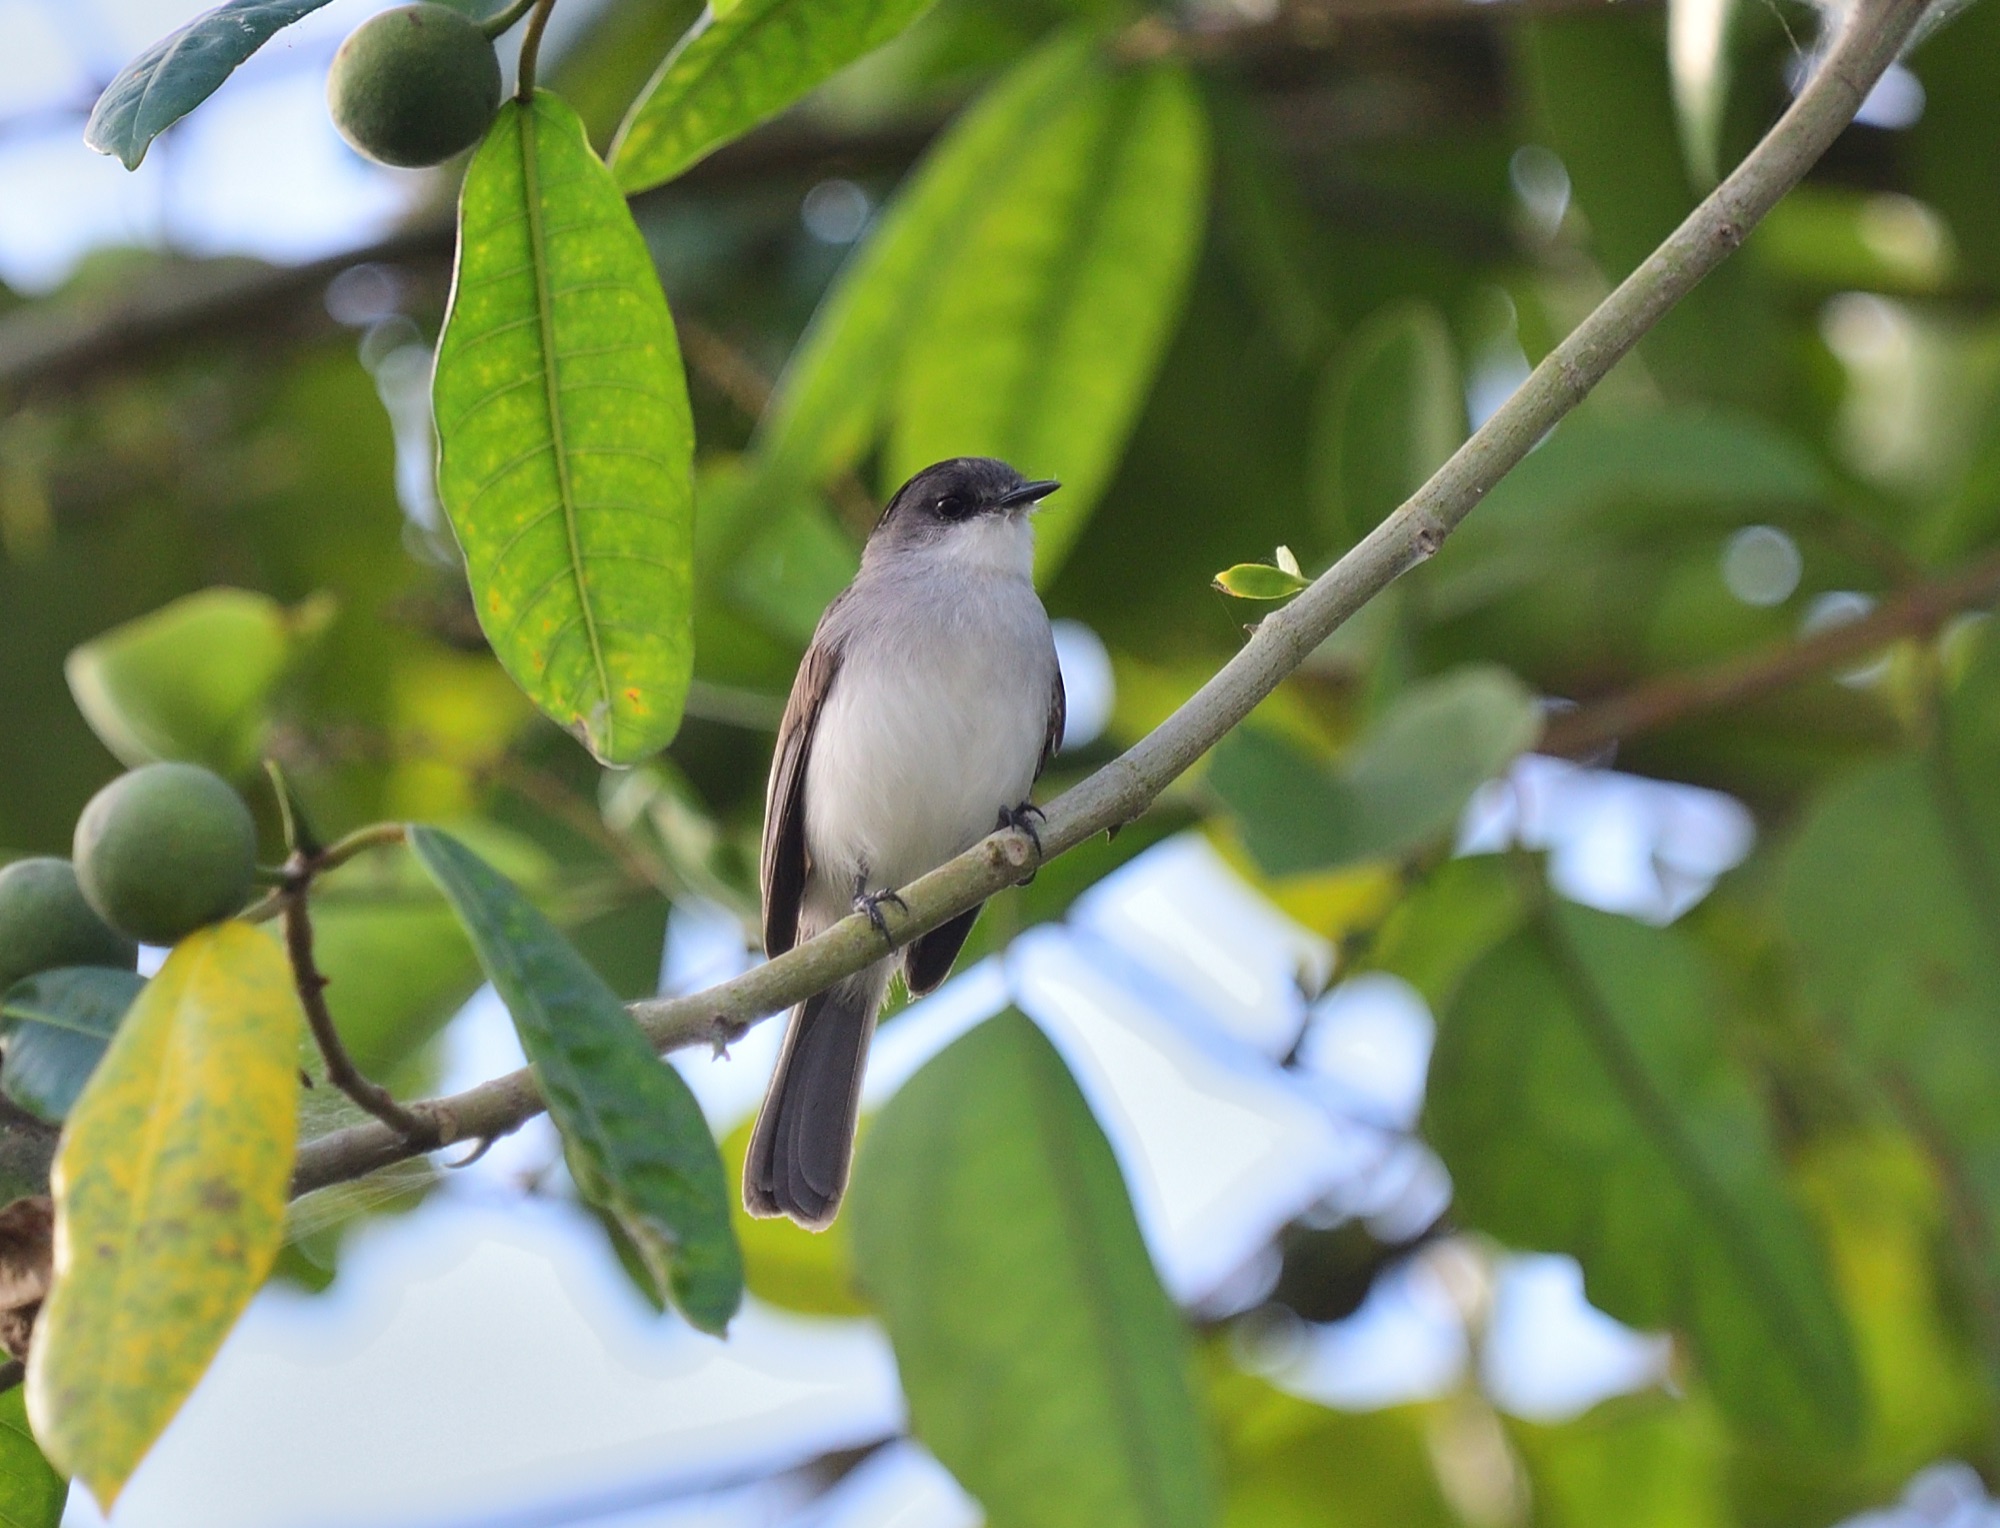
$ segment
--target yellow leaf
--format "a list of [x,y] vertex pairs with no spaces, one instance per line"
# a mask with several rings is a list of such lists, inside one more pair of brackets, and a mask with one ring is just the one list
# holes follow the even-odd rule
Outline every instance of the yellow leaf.
[[182,941],[137,1000],[70,1115],[51,1178],[56,1205],[54,1287],[39,1319],[26,1381],[34,1433],[52,1459],[85,1482],[106,1509],[199,1378],[268,1271],[282,1240],[298,1113],[297,1057],[303,1019],[287,965],[274,939],[247,924],[231,922],[201,930]]

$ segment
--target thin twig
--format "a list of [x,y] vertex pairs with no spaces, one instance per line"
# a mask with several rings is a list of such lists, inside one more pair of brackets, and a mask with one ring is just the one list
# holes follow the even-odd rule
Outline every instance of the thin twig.
[[265,922],[284,911],[291,882],[303,873],[309,879],[336,868],[370,849],[401,844],[407,835],[402,823],[375,823],[350,833],[298,865],[288,864],[285,873],[288,881],[237,916],[244,922]]
[[435,1119],[400,1105],[388,1091],[365,1075],[347,1052],[323,995],[329,980],[316,967],[309,903],[310,873],[300,873],[283,892],[284,936],[296,988],[311,1030],[326,1066],[328,1079],[355,1104],[396,1132],[413,1152],[429,1150],[441,1144]]
[[[1261,621],[1242,650],[1153,732],[1050,804],[1040,835],[1045,857],[1054,857],[1133,818],[1268,695],[1349,617],[1409,568],[1434,555],[1448,534],[1686,293],[1740,245],[1749,230],[1832,144],[1899,49],[1923,10],[1922,0],[1858,0],[1833,50],[1784,115],[1736,170],[1548,356],[1506,402],[1417,493],[1289,605]],[[635,1004],[632,1011],[650,1040],[661,1051],[714,1040],[793,1005],[882,957],[882,938],[858,914],[760,967],[704,993]],[[1028,837],[1008,829],[992,836],[900,892],[906,910],[891,915],[891,942],[900,945],[1019,881],[1039,860]],[[361,1175],[409,1154],[396,1132],[363,1124],[332,1133],[302,1146],[295,1173],[295,1193]],[[523,1069],[444,1100],[460,1135],[483,1136],[510,1132],[544,1107],[531,1076]]]
[[2000,598],[2000,556],[1901,591],[1860,619],[1687,673],[1670,675],[1549,718],[1538,746],[1539,751],[1571,758],[1588,757],[1611,743],[1765,695],[1856,662],[1895,640],[1932,633],[1959,611]]

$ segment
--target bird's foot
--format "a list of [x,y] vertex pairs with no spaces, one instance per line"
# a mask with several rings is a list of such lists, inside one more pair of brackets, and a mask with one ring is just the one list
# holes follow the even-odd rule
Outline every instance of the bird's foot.
[[1030,884],[1039,870],[1039,864],[1044,852],[1038,827],[1046,821],[1045,813],[1030,801],[1025,801],[1013,807],[1001,809],[995,830],[1012,829],[1025,835],[1033,846],[1037,862],[1036,868],[1030,871],[1020,884]]
[[861,884],[857,884],[852,901],[853,910],[866,917],[875,930],[888,942],[894,944],[881,908],[885,905],[892,905],[902,914],[908,915],[908,905],[894,888],[867,892]]

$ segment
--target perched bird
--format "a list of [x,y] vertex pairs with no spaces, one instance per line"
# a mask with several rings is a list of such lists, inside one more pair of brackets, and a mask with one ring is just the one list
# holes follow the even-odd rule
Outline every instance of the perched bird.
[[[761,866],[765,947],[773,958],[857,910],[884,928],[880,906],[903,886],[1005,825],[1034,829],[1029,791],[1061,740],[1066,704],[1049,621],[1033,587],[1030,512],[1058,483],[1028,480],[997,459],[958,458],[923,469],[896,492],[867,542],[856,579],[826,608],[799,670],[782,720],[768,786]],[[796,1007],[748,1149],[743,1196],[753,1216],[785,1216],[815,1230],[831,1223],[848,1183],[864,1060],[897,955],[892,954]],[[899,955],[911,994],[926,993],[944,980],[977,915],[975,907],[915,940]]]

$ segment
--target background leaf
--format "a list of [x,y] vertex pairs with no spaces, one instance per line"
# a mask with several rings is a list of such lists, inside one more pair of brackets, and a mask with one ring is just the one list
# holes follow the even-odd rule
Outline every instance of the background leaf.
[[1250,726],[1232,733],[1216,748],[1207,779],[1242,825],[1246,844],[1267,873],[1284,874],[1400,854],[1448,831],[1475,790],[1532,745],[1541,725],[1534,699],[1510,674],[1478,665],[1413,687],[1344,755],[1335,774],[1271,733]]
[[0,1523],[7,1528],[56,1528],[62,1518],[68,1495],[68,1481],[45,1459],[28,1428],[23,1387],[16,1385],[0,1396]]
[[151,46],[119,72],[96,102],[85,128],[85,142],[97,152],[118,157],[128,170],[137,168],[153,139],[201,103],[277,31],[325,5],[329,0],[229,0]]
[[1632,1325],[1685,1331],[1706,1381],[1738,1426],[1797,1442],[1851,1441],[1861,1424],[1859,1379],[1850,1340],[1821,1256],[1789,1194],[1756,1098],[1726,1049],[1715,988],[1690,944],[1676,933],[1558,903],[1532,927],[1501,945],[1474,967],[1441,1017],[1424,1128],[1453,1175],[1459,1220],[1519,1247],[1566,1251],[1581,1261],[1591,1302]]
[[37,1323],[26,1388],[35,1434],[54,1460],[85,1481],[106,1510],[200,1377],[266,1275],[282,1239],[298,1111],[297,1057],[304,1027],[288,963],[268,932],[234,921],[199,930],[177,945],[127,1016],[67,1123],[53,1174],[57,1279]]
[[530,106],[506,102],[468,169],[461,202],[459,260],[433,388],[439,443],[439,492],[463,549],[479,619],[501,663],[536,703],[608,763],[635,763],[674,737],[692,670],[692,426],[673,324],[645,245],[609,172],[590,149],[578,118],[559,99],[541,91]]
[[1323,385],[1316,428],[1315,511],[1336,546],[1356,542],[1416,491],[1461,443],[1467,433],[1464,397],[1450,333],[1437,309],[1424,303],[1398,303],[1373,315],[1351,336]]
[[740,0],[728,5],[711,4],[708,13],[663,62],[621,126],[611,159],[620,186],[633,193],[668,181],[713,150],[795,102],[840,69],[897,35],[934,2],[930,0]]
[[[1813,804],[1786,856],[1782,900],[1808,998],[1857,1048],[1892,1094],[1911,1093],[1925,1120],[1952,1144],[1965,1177],[1988,1208],[2000,1207],[2000,1117],[1989,1082],[2000,1062],[2000,879],[2000,643],[1983,630],[1964,676],[1945,704],[1939,740],[1928,750],[1872,765],[1827,788]],[[1980,1241],[1988,1270],[2000,1271],[2000,1246],[1988,1217]]]
[[1011,1010],[980,1025],[935,1057],[882,1109],[864,1145],[849,1210],[857,1277],[889,1329],[909,1399],[914,1432],[982,1503],[992,1528],[1194,1528],[1213,1520],[1208,1451],[1190,1390],[1186,1339],[1141,1238],[1116,1160],[1062,1060],[1030,1020]]
[[1027,473],[1061,477],[1065,488],[1037,515],[1037,570],[1044,579],[1060,567],[1112,475],[1179,313],[1205,224],[1208,187],[1208,131],[1200,99],[1183,68],[1169,62],[1117,73],[1102,67],[1079,79],[1059,107],[1024,136],[946,246],[933,295],[923,311],[904,315],[911,331],[892,406],[896,414],[888,450],[889,478],[900,482],[933,461],[962,454],[1000,457]]
[[556,928],[505,879],[451,837],[431,828],[412,826],[410,846],[453,905],[494,987],[506,1003],[564,1145],[573,1176],[584,1197],[608,1215],[640,1255],[658,1298],[671,1297],[693,1324],[720,1335],[740,1304],[742,1264],[729,1219],[729,1195],[716,1145],[689,1088],[676,1071],[655,1054],[613,993]]
[[1458,1528],[1462,1521],[1448,1505],[1435,1477],[1422,1408],[1398,1407],[1366,1411],[1335,1410],[1287,1393],[1264,1380],[1223,1364],[1218,1354],[1211,1359],[1209,1401],[1225,1462],[1228,1491],[1222,1521],[1226,1528],[1412,1528]]
[[977,205],[1019,151],[1094,70],[1094,50],[1083,38],[1061,36],[1021,61],[954,122],[911,175],[840,273],[802,338],[760,423],[757,443],[760,477],[783,486],[822,480],[855,465],[882,431],[889,396],[918,315],[925,311],[938,280]]
[[44,971],[15,984],[0,1000],[0,1047],[4,1047],[4,1067],[0,1067],[0,1092],[36,1117],[55,1124],[64,1120],[103,1054],[108,1041],[147,983],[133,971],[75,966]]
[[1714,409],[1667,409],[1627,419],[1572,417],[1505,478],[1452,542],[1451,556],[1427,571],[1426,597],[1440,614],[1461,615],[1529,586],[1551,587],[1620,547],[1657,563],[1663,543],[1697,541],[1703,562],[1711,561],[1718,538],[1756,519],[1782,526],[1810,519],[1832,494],[1830,475],[1804,443],[1758,419]]
[[270,724],[270,703],[278,682],[334,614],[330,600],[312,599],[289,611],[266,595],[218,587],[190,595],[99,635],[71,651],[63,669],[77,706],[105,746],[129,768],[161,760],[195,761],[238,781],[254,770],[263,752]]

